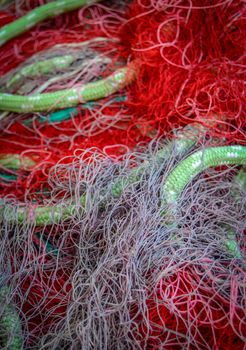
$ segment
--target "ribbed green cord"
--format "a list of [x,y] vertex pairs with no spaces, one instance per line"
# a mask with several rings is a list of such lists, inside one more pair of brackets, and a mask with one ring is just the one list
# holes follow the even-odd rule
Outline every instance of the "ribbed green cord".
[[43,112],[55,109],[60,109],[69,108],[88,101],[92,101],[106,97],[116,92],[132,82],[135,78],[136,74],[136,69],[134,64],[131,64],[127,67],[121,68],[117,70],[107,78],[94,82],[89,83],[76,88],[61,90],[56,92],[39,94],[28,96],[22,96],[2,93],[0,96],[0,110],[10,111],[20,113]]
[[85,5],[89,5],[101,1],[99,0],[57,0],[36,8],[24,16],[18,19],[11,23],[6,25],[0,29],[0,46],[1,46],[11,39],[23,33],[33,27],[38,23],[42,21],[47,19],[52,18],[63,13],[71,11]]
[[69,67],[73,62],[75,60],[74,56],[70,55],[66,55],[62,56],[59,56],[51,58],[41,61],[32,63],[32,64],[27,65],[21,69],[15,74],[13,76],[6,84],[7,88],[9,88],[14,85],[18,84],[22,79],[28,77],[28,78],[35,77],[52,72],[56,71],[60,71],[65,69]]
[[[190,156],[180,163],[171,173],[166,180],[164,187],[164,193],[165,203],[171,203],[176,202],[186,185],[198,174],[203,170],[209,167],[227,164],[246,164],[246,147],[238,146],[230,146],[226,147],[215,147],[199,151]],[[29,209],[25,207],[18,208],[16,213],[18,222],[21,223],[27,219],[34,220],[36,225],[39,226],[54,224],[67,219],[76,213],[76,207],[73,203],[69,205],[43,206],[38,206],[37,208]],[[122,183],[116,182],[112,188],[112,196],[120,196],[123,190]],[[80,200],[81,207],[85,209],[86,195],[83,195]],[[136,180],[135,176],[139,176],[136,168],[132,178]],[[125,186],[132,182],[128,179],[128,182],[123,184]],[[11,213],[10,221],[15,220]],[[4,208],[3,206],[1,212],[3,213]]]
[[7,304],[7,306],[5,300],[8,293],[8,288],[2,287],[0,290],[0,299],[2,306],[3,313],[2,311],[0,318],[0,344],[2,345],[2,349],[14,350],[18,350],[22,349],[22,343],[23,341],[22,336],[21,323],[18,315],[13,305]]
[[170,174],[167,178],[164,184],[163,189],[163,199],[164,203],[176,203],[179,197],[183,191],[185,187],[189,184],[194,177],[207,168],[212,167],[223,165],[242,165],[246,164],[246,147],[242,146],[226,146],[222,147],[213,147],[201,150],[191,155],[184,160],[179,164],[176,167]]
[[[174,206],[168,214],[164,212],[164,215],[168,215],[171,225],[175,225],[174,218],[172,211],[176,209],[176,205],[179,197],[185,188],[199,173],[208,168],[223,165],[241,165],[246,164],[246,147],[240,146],[225,146],[223,147],[214,147],[201,150],[191,155],[177,165],[175,169],[170,174],[165,181],[163,188],[163,204],[170,204]],[[226,226],[227,234],[227,238],[225,241],[225,245],[228,251],[237,259],[241,258],[241,253],[236,240],[235,233],[232,228]]]

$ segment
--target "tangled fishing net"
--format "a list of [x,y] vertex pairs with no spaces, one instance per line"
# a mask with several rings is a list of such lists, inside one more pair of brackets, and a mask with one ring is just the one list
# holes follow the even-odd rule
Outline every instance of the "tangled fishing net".
[[[126,155],[122,161],[115,162],[101,152],[95,151],[88,164],[87,153],[75,157],[71,165],[58,164],[50,173],[50,181],[54,189],[49,204],[59,198],[58,204],[69,206],[72,199],[76,204],[76,211],[66,222],[36,228],[29,215],[21,224],[16,219],[16,206],[8,204],[5,210],[0,244],[4,249],[1,255],[2,283],[10,286],[18,309],[23,318],[24,338],[27,346],[34,343],[37,348],[78,348],[82,346],[87,349],[107,348],[157,348],[161,346],[172,349],[181,347],[207,349],[217,344],[218,348],[226,348],[228,342],[242,347],[245,332],[244,311],[244,292],[245,276],[241,260],[235,260],[233,252],[227,248],[228,226],[235,234],[242,255],[245,250],[244,231],[245,209],[245,195],[233,181],[236,169],[220,171],[210,170],[200,176],[188,187],[179,200],[177,212],[173,218],[175,225],[170,225],[167,206],[160,204],[160,195],[166,173],[179,159],[173,150],[170,156],[160,162],[156,161],[155,150],[158,145],[150,145],[147,152],[132,154]],[[131,166],[147,163],[143,168],[139,180],[129,185],[118,198],[111,195],[116,176],[122,179],[129,178]],[[237,190],[244,199],[239,201],[232,196]],[[86,205],[81,204],[80,197],[86,192]]]
[[[241,1],[177,0],[96,1],[70,0],[78,5],[68,10],[64,1],[0,1],[0,286],[0,349],[85,349],[242,350],[246,343],[246,327],[245,306],[246,301],[245,244],[246,214],[245,85],[245,8]],[[45,5],[62,7],[34,26],[25,22],[23,31],[12,34],[9,25],[22,16],[35,19],[37,9]]]

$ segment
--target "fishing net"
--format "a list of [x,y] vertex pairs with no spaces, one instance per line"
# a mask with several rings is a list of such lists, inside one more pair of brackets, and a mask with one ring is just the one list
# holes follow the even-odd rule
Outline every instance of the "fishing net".
[[[241,1],[160,0],[110,1],[85,5],[41,22],[1,46],[0,67],[0,347],[4,349],[99,349],[242,350],[245,345],[246,324],[245,313],[245,248],[246,208],[245,103],[244,86],[245,8]],[[45,111],[16,111],[2,107],[3,100],[9,96],[35,97],[68,89],[80,90],[95,83],[104,82],[116,71],[130,66],[134,69],[134,79],[96,100],[85,101],[81,98],[78,104],[60,109],[58,99]],[[53,1],[0,1],[0,40],[5,35],[1,28],[36,8]]]

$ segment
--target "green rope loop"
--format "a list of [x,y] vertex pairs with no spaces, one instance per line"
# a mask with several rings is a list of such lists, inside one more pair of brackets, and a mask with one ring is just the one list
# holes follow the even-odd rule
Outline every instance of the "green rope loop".
[[72,64],[75,59],[72,55],[66,55],[62,56],[58,56],[41,61],[30,64],[25,66],[16,73],[13,76],[6,84],[6,86],[8,89],[18,84],[23,80],[21,79],[28,77],[28,78],[35,77],[50,73],[50,72],[59,71],[63,70],[67,68]]
[[222,147],[213,147],[201,150],[198,151],[188,157],[179,164],[176,167],[169,175],[165,181],[163,188],[163,199],[164,203],[176,203],[179,197],[185,188],[192,180],[196,176],[204,170],[210,167],[214,167],[222,165],[242,165],[246,164],[246,147],[242,146],[224,146]]
[[[167,216],[170,226],[174,224],[175,217],[174,213],[176,209],[177,201],[186,186],[200,173],[210,167],[214,167],[224,165],[242,165],[246,164],[246,147],[240,146],[226,146],[222,147],[213,147],[198,151],[188,157],[176,166],[176,168],[169,174],[164,183],[163,190],[163,197],[162,204],[166,205],[167,203],[173,207],[168,212]],[[236,239],[235,233],[232,228],[226,226],[227,238],[225,241],[225,245],[227,249],[235,259],[241,259],[241,254]]]

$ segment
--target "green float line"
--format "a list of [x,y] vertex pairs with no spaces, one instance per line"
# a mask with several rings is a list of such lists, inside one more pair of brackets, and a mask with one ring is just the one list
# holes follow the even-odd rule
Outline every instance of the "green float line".
[[0,342],[2,343],[3,349],[14,350],[21,350],[23,341],[22,336],[21,323],[18,315],[15,308],[11,305],[6,303],[6,298],[9,293],[8,287],[2,287],[0,290],[0,304],[2,304],[1,308],[2,312],[0,315]]
[[[75,204],[70,204],[64,203],[63,205],[59,204],[55,206],[39,206],[35,208],[27,208],[23,207],[17,209],[16,217],[11,216],[9,219],[13,222],[16,218],[20,224],[27,220],[34,221],[36,226],[43,226],[47,225],[58,224],[59,222],[67,220],[76,214],[76,209],[77,209]],[[84,210],[85,207],[86,195],[82,195],[80,199],[80,204]]]
[[11,23],[6,25],[0,29],[0,46],[4,45],[6,42],[30,29],[40,22],[50,18],[52,18],[63,13],[71,11],[85,5],[90,5],[94,3],[101,1],[99,0],[57,0],[36,8],[28,13],[24,16],[18,19]]
[[0,93],[0,110],[9,111],[20,113],[42,112],[49,111],[56,109],[63,109],[77,106],[79,104],[104,98],[122,89],[135,80],[137,68],[135,63],[133,62],[127,67],[121,68],[117,70],[107,78],[94,82],[89,83],[76,88],[60,90],[56,92],[37,94],[36,95],[24,96],[10,94]]
[[246,164],[246,147],[242,146],[226,146],[222,147],[213,147],[198,151],[188,157],[179,164],[176,167],[170,174],[167,178],[164,184],[163,189],[163,198],[164,202],[169,203],[176,203],[179,197],[187,185],[191,182],[193,178],[206,169],[210,167],[214,167],[224,165],[242,165]]
[[66,56],[61,56],[55,57],[38,62],[33,63],[24,67],[21,69],[15,74],[13,76],[6,84],[7,88],[11,88],[12,86],[17,84],[21,82],[23,78],[27,78],[36,77],[56,71],[60,71],[65,69],[69,67],[73,62],[76,59],[71,55],[64,55]]
[[[51,73],[55,71],[60,71],[68,68],[75,60],[79,58],[73,55],[61,55],[63,56],[58,56],[46,59],[39,61],[37,56],[33,56],[32,60],[36,60],[33,63],[27,64],[22,68],[21,68],[14,73],[10,79],[6,84],[7,88],[11,88],[13,85],[20,84],[21,80],[24,78],[36,77],[45,74]],[[68,52],[70,48],[81,48],[88,45],[95,43],[115,42],[115,43],[120,41],[115,38],[100,37],[96,37],[82,42],[70,43],[58,44],[53,46],[51,50],[57,50],[65,47]],[[43,50],[40,52],[45,52],[48,50]]]
[[[163,188],[163,204],[177,204],[178,199],[185,188],[199,173],[210,167],[214,167],[224,165],[241,165],[246,164],[246,147],[240,146],[225,146],[223,147],[214,147],[201,150],[189,156],[179,164],[176,167],[170,174],[165,181]],[[226,249],[232,254],[234,258],[239,259],[242,257],[236,239],[235,232],[229,227],[227,227],[227,238],[225,241]],[[170,217],[169,221],[173,223],[174,217],[172,214],[172,208],[169,215]]]
[[[246,164],[246,147],[240,146],[227,146],[223,147],[214,147],[199,151],[188,157],[177,166],[171,173],[166,180],[164,186],[165,203],[176,203],[179,197],[188,183],[197,175],[202,171],[209,167],[222,165],[241,164]],[[68,205],[64,204],[59,204],[55,206],[39,206],[34,209],[23,207],[17,209],[17,217],[13,217],[13,213],[8,219],[5,214],[5,219],[13,221],[17,218],[18,222],[22,223],[27,220],[34,221],[37,226],[41,226],[55,224],[68,219],[72,216],[76,214],[76,210],[81,210],[80,205],[85,211],[86,198],[86,194],[81,196],[78,208],[72,203]],[[145,167],[150,165],[150,162],[147,162],[142,165],[132,170],[129,176],[121,178],[114,183],[111,189],[111,195],[116,198],[120,197],[126,187],[138,181]],[[236,258],[240,258],[241,256],[233,230],[228,228],[228,238],[225,243],[228,250]],[[181,155],[195,144],[195,139],[186,141],[186,149],[184,146],[184,140],[175,140],[172,146],[176,146],[177,149],[181,148]],[[156,153],[155,161],[160,162],[167,158],[170,153],[170,147],[167,147]],[[55,249],[47,241],[47,251]]]

